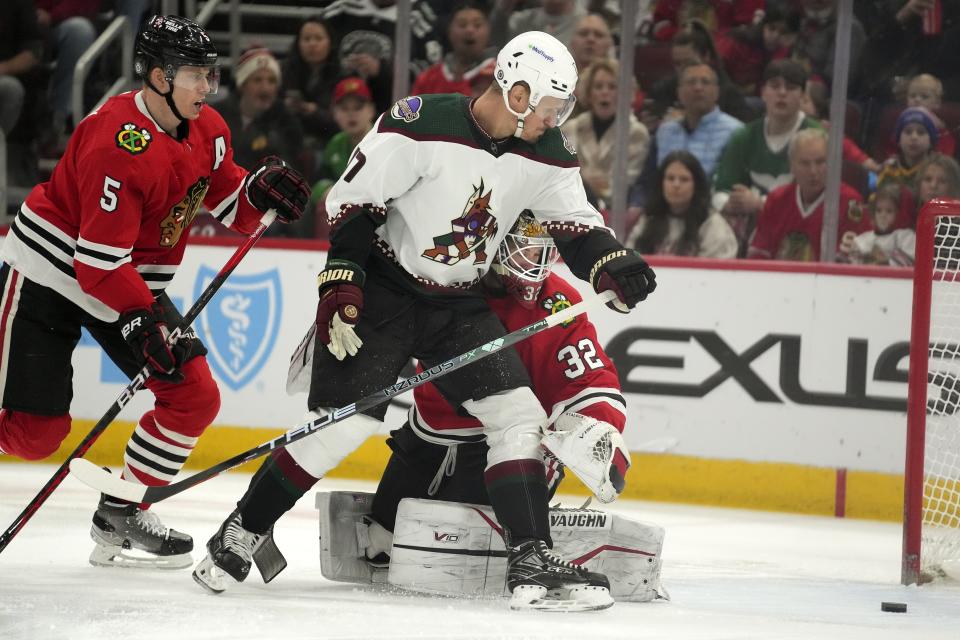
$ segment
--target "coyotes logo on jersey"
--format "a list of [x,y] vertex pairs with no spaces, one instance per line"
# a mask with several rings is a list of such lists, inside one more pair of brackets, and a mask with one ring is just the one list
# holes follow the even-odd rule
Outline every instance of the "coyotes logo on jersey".
[[474,264],[486,263],[487,255],[485,250],[487,240],[496,234],[498,227],[497,219],[490,213],[489,204],[492,189],[484,193],[484,183],[481,178],[480,184],[471,194],[461,215],[451,221],[452,232],[434,237],[435,246],[423,252],[422,256],[447,265],[453,265],[475,253]]
[[160,221],[160,247],[171,247],[177,244],[184,230],[188,228],[196,216],[202,203],[209,186],[209,178],[201,177],[198,181],[188,188],[185,197],[172,207],[168,215]]

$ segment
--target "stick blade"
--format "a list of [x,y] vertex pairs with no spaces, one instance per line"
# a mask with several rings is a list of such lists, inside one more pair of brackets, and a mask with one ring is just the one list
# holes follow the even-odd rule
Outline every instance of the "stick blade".
[[132,502],[143,502],[147,486],[126,481],[84,458],[75,458],[70,463],[70,473],[79,480],[90,487],[107,495]]

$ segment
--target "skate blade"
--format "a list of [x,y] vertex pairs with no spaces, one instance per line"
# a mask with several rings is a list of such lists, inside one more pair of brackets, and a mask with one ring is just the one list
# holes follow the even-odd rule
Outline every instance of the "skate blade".
[[579,586],[566,589],[559,589],[548,591],[546,587],[530,585],[520,585],[515,588],[511,597],[510,609],[516,611],[529,610],[563,612],[571,612],[592,611],[606,609],[613,606],[614,602],[607,588],[595,586]]
[[170,556],[157,556],[120,546],[97,543],[91,553],[89,559],[90,565],[102,567],[175,570],[187,568],[192,565],[192,558],[190,554],[182,554]]
[[208,555],[198,563],[192,574],[194,581],[210,593],[216,595],[223,593],[231,584],[237,584],[237,581],[228,573],[217,567],[210,555]]

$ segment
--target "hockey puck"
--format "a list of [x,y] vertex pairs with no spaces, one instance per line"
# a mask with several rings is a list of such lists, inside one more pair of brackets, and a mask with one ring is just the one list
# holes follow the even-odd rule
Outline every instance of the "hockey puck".
[[881,610],[884,612],[903,613],[907,613],[907,604],[898,602],[881,602]]

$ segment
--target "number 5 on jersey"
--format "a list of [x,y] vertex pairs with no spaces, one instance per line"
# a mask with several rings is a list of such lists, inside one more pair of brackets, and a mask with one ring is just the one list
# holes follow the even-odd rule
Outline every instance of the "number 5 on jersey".
[[121,182],[114,179],[109,176],[105,176],[103,187],[103,197],[101,197],[99,202],[102,209],[106,212],[112,212],[116,210],[118,202],[118,192],[121,186]]

